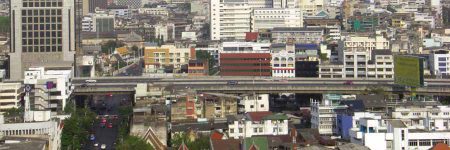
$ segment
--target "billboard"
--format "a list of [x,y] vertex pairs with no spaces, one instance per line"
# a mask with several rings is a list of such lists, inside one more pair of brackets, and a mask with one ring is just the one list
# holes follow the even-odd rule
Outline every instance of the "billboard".
[[419,87],[423,86],[424,82],[423,71],[423,62],[424,62],[423,58],[412,56],[400,55],[396,55],[394,58],[394,79],[396,84],[413,87]]

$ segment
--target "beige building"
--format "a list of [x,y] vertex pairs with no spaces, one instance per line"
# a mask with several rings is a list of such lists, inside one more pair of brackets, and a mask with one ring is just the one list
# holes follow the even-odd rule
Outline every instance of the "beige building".
[[237,109],[237,96],[228,95],[224,94],[216,93],[205,93],[198,96],[198,100],[196,104],[196,110],[197,114],[203,118],[213,119],[216,118],[224,118],[229,115],[236,115],[238,110]]
[[149,73],[163,73],[165,69],[169,69],[173,68],[173,73],[178,73],[181,69],[183,65],[187,65],[189,62],[190,57],[191,59],[191,55],[195,53],[195,49],[191,48],[176,47],[175,45],[163,45],[159,47],[145,47],[144,52],[144,56],[145,68],[144,72]]
[[22,98],[23,91],[22,84],[20,83],[0,83],[0,111],[2,111],[6,109],[15,108],[17,108],[21,106],[20,102]]

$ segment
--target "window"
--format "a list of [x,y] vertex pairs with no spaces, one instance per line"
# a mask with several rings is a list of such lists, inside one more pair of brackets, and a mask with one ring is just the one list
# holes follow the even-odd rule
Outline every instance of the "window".
[[254,108],[254,105],[250,105],[250,108]]
[[258,133],[258,128],[253,128],[253,132],[256,133]]
[[419,145],[422,146],[431,146],[431,141],[429,140],[419,140]]
[[263,98],[260,96],[259,95],[258,100],[261,100]]
[[402,141],[405,140],[405,131],[403,130],[401,130],[401,135]]
[[377,68],[377,71],[383,71],[383,68]]
[[437,113],[433,113],[431,114],[437,116],[439,114]]
[[239,133],[243,133],[243,128],[239,128]]
[[263,128],[261,126],[259,129],[260,134],[261,133],[263,132]]
[[277,128],[273,128],[273,133],[277,133],[278,129],[277,131]]
[[409,142],[409,146],[417,146],[417,144],[418,144],[416,140],[410,140]]
[[392,72],[392,68],[386,68],[386,71],[390,72],[391,70]]
[[264,104],[261,104],[260,107],[263,108],[264,108]]
[[444,112],[443,114],[445,115],[449,115],[450,113],[448,112]]
[[419,112],[414,112],[413,115],[416,116],[420,116],[421,113]]
[[234,129],[230,129],[230,133],[234,133]]

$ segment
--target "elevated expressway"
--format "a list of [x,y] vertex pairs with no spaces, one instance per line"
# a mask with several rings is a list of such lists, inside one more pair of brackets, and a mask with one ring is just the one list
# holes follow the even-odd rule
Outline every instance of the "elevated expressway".
[[[381,88],[388,92],[409,92],[411,89],[396,85],[392,79],[335,79],[313,78],[283,78],[238,77],[223,77],[212,76],[208,77],[161,78],[145,77],[110,77],[88,78],[75,78],[72,82],[75,86],[75,94],[110,93],[133,92],[136,85],[141,83],[146,84],[150,84],[158,86],[171,86],[177,88],[187,88],[195,90],[199,92],[241,93],[249,93],[253,92],[260,93],[356,93],[376,88]],[[426,79],[427,86],[415,89],[418,94],[429,95],[450,95],[450,80],[446,79]],[[229,85],[227,81],[238,81],[237,85]],[[86,83],[86,80],[96,80],[96,83]],[[352,81],[352,84],[344,84],[348,81]]]

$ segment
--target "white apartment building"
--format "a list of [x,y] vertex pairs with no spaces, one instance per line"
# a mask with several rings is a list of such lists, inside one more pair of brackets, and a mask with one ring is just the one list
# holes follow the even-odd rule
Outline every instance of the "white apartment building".
[[169,14],[169,12],[166,7],[158,7],[156,8],[139,8],[138,11],[139,14],[146,14],[153,15],[164,16],[168,16]]
[[344,71],[343,73],[343,71],[345,68],[343,64],[333,64],[327,63],[323,64],[319,64],[319,78],[343,78]]
[[435,24],[436,18],[435,20],[434,16],[430,15],[427,13],[422,13],[414,12],[414,21],[417,22],[425,22],[429,24],[432,29],[434,29],[436,26],[436,22]]
[[[393,61],[393,57],[392,53],[389,48],[389,41],[377,33],[378,34],[375,38],[358,36],[359,37],[355,37],[351,36],[345,38],[344,44],[344,48],[339,56],[339,59],[342,64],[319,64],[319,77],[322,78],[393,78],[393,72],[394,68]],[[338,69],[343,66],[342,70]]]
[[272,0],[272,8],[298,8],[298,0]]
[[228,134],[230,138],[238,139],[240,138],[251,137],[255,135],[288,135],[288,117],[284,114],[274,114],[271,112],[249,112],[243,116],[237,115],[239,116],[231,116],[227,118],[228,122]]
[[[393,78],[393,57],[392,53],[388,50],[375,50],[368,52],[370,51],[361,51],[355,50],[351,51],[347,50],[344,50],[344,57],[343,61],[345,69],[344,76],[347,78],[368,78],[366,77],[373,78]],[[376,63],[369,63],[370,60],[374,61]]]
[[435,51],[431,53],[430,52],[429,58],[430,70],[432,74],[437,75],[450,75],[450,52],[447,50],[438,50],[440,51]]
[[82,22],[82,31],[91,32],[98,32],[96,31],[102,32],[106,32],[113,31],[115,26],[115,17],[112,15],[110,15],[103,11],[98,11],[95,13],[89,15],[91,16],[87,16],[83,17]]
[[251,28],[253,32],[257,32],[261,29],[272,29],[275,27],[302,27],[303,25],[303,19],[302,12],[297,8],[254,8],[252,12],[252,28]]
[[295,53],[292,51],[288,51],[285,50],[281,51],[272,53],[272,58],[271,62],[272,66],[272,76],[275,77],[295,77]]
[[269,94],[257,94],[253,95],[253,94],[251,95],[246,95],[242,96],[242,98],[239,103],[243,108],[238,110],[241,112],[264,112],[269,111]]
[[[25,76],[24,81],[25,86],[30,85],[32,88],[30,93],[29,98],[33,103],[30,104],[32,110],[51,110],[53,114],[57,111],[62,111],[65,107],[68,100],[73,91],[73,87],[71,81],[73,76],[72,72],[72,68],[67,68],[64,70],[60,70],[48,68],[40,67],[30,68],[25,72]],[[48,88],[50,83],[53,83],[49,90]]]
[[244,40],[247,32],[251,32],[251,19],[250,15],[252,10],[249,4],[248,0],[211,0],[211,4],[210,13],[211,19],[210,28],[211,40]]
[[301,10],[303,11],[303,15],[306,16],[313,16],[317,14],[319,12],[323,10],[324,10],[325,6],[325,0],[298,0],[298,5],[300,9]]
[[323,41],[324,29],[322,28],[311,28],[283,27],[276,27],[271,31],[272,37],[272,41],[275,43],[285,43],[289,41],[296,43],[319,43]]
[[421,150],[427,150],[431,148],[435,145],[439,143],[450,143],[450,130],[445,130],[437,132],[431,130],[411,129],[403,121],[399,120],[388,120],[385,122],[379,119],[368,118],[361,118],[358,125],[350,129],[351,142],[369,147],[372,150],[399,150],[403,149],[408,150],[412,149]]
[[90,32],[94,29],[93,27],[93,23],[92,23],[93,21],[91,16],[84,16],[82,20],[82,31],[86,32]]
[[20,101],[22,100],[23,92],[22,84],[20,83],[2,83],[4,82],[0,83],[0,111],[2,111],[6,109],[14,108],[18,108],[21,106]]
[[336,135],[338,132],[338,130],[336,122],[337,115],[340,114],[344,113],[348,107],[348,106],[343,105],[339,105],[339,101],[343,98],[342,97],[334,95],[328,95],[330,96],[325,95],[324,98],[321,103],[317,101],[311,101],[311,128],[313,128],[318,129],[319,133],[319,134],[328,135]]
[[390,117],[393,119],[397,119],[403,121],[408,127],[408,129],[419,129],[424,130],[441,131],[445,131],[450,130],[450,125],[449,127],[450,119],[450,107],[446,106],[435,106],[437,107],[429,106],[425,106],[421,105],[419,106],[401,106],[394,109]]
[[348,36],[344,38],[344,51],[347,51],[352,52],[350,51],[362,52],[367,51],[369,55],[368,58],[371,58],[371,51],[376,49],[379,50],[390,49],[389,44],[389,40],[382,36],[381,32],[377,31],[375,37],[354,35]]
[[[52,150],[57,150],[61,149],[61,135],[63,128],[62,122],[60,121],[53,121],[39,122],[25,123],[21,123],[3,124],[3,120],[0,120],[0,134],[1,134],[5,136],[10,136],[31,137],[36,138],[36,137],[45,139],[48,141],[48,145],[47,149]],[[0,119],[3,119],[2,115],[1,117],[0,115]]]
[[223,42],[219,47],[219,53],[226,52],[239,52],[244,51],[249,52],[270,52],[270,47],[271,43],[264,43],[246,42]]

